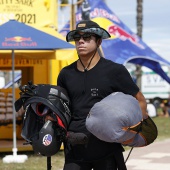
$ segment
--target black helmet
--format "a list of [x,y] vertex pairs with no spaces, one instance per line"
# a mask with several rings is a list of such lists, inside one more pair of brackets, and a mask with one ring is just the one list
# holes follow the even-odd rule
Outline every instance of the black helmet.
[[53,121],[48,120],[41,129],[38,134],[38,139],[33,141],[32,142],[32,146],[35,153],[40,154],[44,156],[48,156],[48,157],[53,155],[57,153],[60,149],[62,141],[60,139],[60,135],[59,131]]
[[[42,84],[34,85],[29,82],[28,84],[20,88],[21,92],[20,93],[20,98],[15,103],[16,112],[19,108],[23,107],[25,110],[23,125],[21,136],[33,146],[33,150],[37,153],[41,154],[45,156],[49,156],[53,155],[58,152],[61,146],[62,141],[64,141],[66,137],[68,125],[69,125],[71,117],[69,106],[70,102],[66,90],[58,86],[51,85],[47,84]],[[54,121],[49,121],[45,122],[45,117],[47,114],[51,116]],[[48,143],[50,145],[45,145]]]
[[[23,105],[25,109],[29,104],[38,104],[38,106],[41,102],[41,104],[46,106],[52,110],[53,112],[57,114],[62,121],[66,129],[67,129],[68,125],[70,122],[71,115],[69,107],[70,101],[68,97],[68,95],[65,89],[64,89],[59,86],[50,85],[46,84],[37,84],[39,85],[34,85],[31,92],[32,94],[32,96],[25,100],[24,104]],[[25,92],[26,94],[28,89],[29,93],[30,93],[28,87],[24,87],[26,90],[26,92],[25,91],[23,96],[20,97],[25,97]]]

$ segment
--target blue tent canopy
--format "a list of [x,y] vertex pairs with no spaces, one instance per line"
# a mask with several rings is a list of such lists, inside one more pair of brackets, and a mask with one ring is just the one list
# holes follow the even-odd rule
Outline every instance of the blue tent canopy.
[[[84,2],[76,14],[77,21],[75,22],[78,22],[82,19],[90,19],[96,22],[105,29],[111,34],[111,38],[109,39],[103,40],[102,44],[102,48],[104,55],[106,58],[118,63],[123,64],[125,65],[127,62],[135,64],[138,64],[142,66],[145,66],[151,69],[158,74],[169,83],[170,83],[170,79],[167,75],[163,70],[161,66],[161,65],[165,65],[170,66],[170,62],[164,59],[156,53],[148,46],[144,43],[140,37],[139,37],[128,28],[109,8],[102,0],[85,0]],[[67,33],[70,27],[70,22],[67,22],[67,23],[64,27],[60,32],[64,35]]]
[[0,26],[0,34],[1,32],[0,41],[0,50],[51,50],[67,48],[73,48],[75,47],[71,44],[65,41],[34,28],[23,23],[19,22],[15,20],[11,20],[5,23]]

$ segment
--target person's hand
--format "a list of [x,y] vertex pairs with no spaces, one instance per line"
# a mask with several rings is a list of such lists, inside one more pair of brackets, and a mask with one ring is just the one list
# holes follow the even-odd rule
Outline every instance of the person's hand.
[[46,121],[50,120],[51,121],[55,121],[55,119],[49,115],[46,115],[45,120]]
[[148,116],[149,116],[147,112],[144,114],[143,113],[143,118],[144,120],[148,118]]
[[19,116],[23,115],[25,112],[24,107],[23,109],[23,105],[18,112],[16,112]]

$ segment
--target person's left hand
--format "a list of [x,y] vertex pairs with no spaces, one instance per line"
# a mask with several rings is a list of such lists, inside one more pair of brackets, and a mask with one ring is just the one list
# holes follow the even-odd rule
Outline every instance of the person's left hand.
[[47,114],[45,118],[45,121],[51,120],[49,121],[55,121],[55,119],[49,115]]

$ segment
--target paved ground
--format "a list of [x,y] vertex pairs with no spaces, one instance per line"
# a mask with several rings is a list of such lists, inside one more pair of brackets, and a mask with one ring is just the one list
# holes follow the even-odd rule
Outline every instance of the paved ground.
[[[128,170],[170,170],[170,139],[163,141],[156,141],[153,143],[145,147],[139,148],[134,148],[126,164]],[[125,159],[126,159],[129,152],[130,151],[126,151],[124,154]]]

